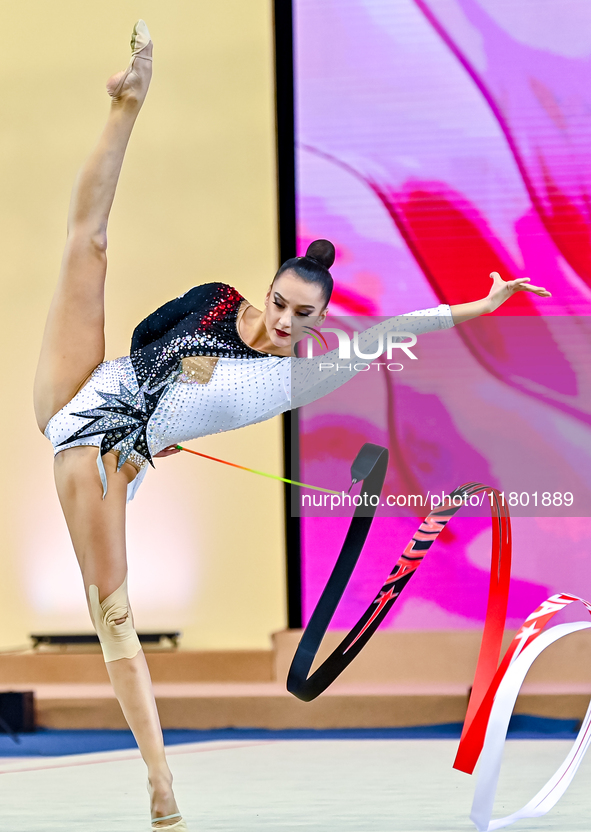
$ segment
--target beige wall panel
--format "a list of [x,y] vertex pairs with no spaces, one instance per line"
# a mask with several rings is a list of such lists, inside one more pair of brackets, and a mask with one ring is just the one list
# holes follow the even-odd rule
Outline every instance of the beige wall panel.
[[[45,317],[56,281],[63,244],[69,194],[77,169],[96,140],[110,105],[104,87],[108,76],[128,65],[130,32],[137,17],[146,19],[155,42],[153,82],[128,150],[110,224],[107,293],[107,359],[128,353],[132,329],[147,313],[196,284],[216,280],[230,282],[256,305],[260,304],[276,266],[276,231],[272,24],[270,0],[221,0],[211,3],[183,0],[91,3],[78,0],[41,0],[0,5],[0,103],[1,227],[0,278],[2,282],[1,373],[2,384],[0,510],[0,649],[23,644],[30,631],[90,630],[79,572],[54,490],[51,445],[37,430],[32,409],[32,385]],[[284,557],[281,485],[186,454],[158,460],[129,509],[129,583],[136,624],[141,629],[178,628],[184,631],[183,645],[190,648],[267,647],[269,633],[285,625]],[[195,449],[267,471],[281,473],[281,420],[194,442]]]

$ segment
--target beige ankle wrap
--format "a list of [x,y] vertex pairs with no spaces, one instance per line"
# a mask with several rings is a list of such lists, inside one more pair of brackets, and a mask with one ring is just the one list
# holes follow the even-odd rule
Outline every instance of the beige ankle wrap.
[[[90,585],[89,590],[89,596],[91,612],[91,618],[101,644],[105,662],[114,661],[123,658],[132,658],[142,649],[134,627],[127,592],[127,574],[122,585],[100,603],[98,586]],[[116,624],[115,620],[128,616],[122,623]]]

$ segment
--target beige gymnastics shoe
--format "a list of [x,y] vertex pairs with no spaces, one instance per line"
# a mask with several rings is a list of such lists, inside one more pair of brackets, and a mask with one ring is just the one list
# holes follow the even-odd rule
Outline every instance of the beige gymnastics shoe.
[[[107,83],[107,91],[113,100],[118,101],[128,98],[132,98],[141,103],[145,97],[150,82],[153,44],[146,23],[140,19],[134,26],[131,41],[132,55],[130,63],[127,69],[112,76]],[[136,66],[138,59],[143,62]]]
[[[176,832],[188,832],[188,828],[185,821],[182,817],[180,812],[160,818],[152,818],[152,832],[158,832],[158,830],[173,830]],[[175,818],[176,816],[182,819],[174,824],[169,824],[154,826],[154,822],[159,822]]]
[[[160,817],[154,817],[150,820],[152,824],[151,828],[152,832],[168,832],[170,829],[173,832],[188,832],[188,827],[180,812],[175,812],[175,813]],[[147,788],[149,793],[152,797],[152,788],[148,777]],[[181,819],[174,823],[162,823],[173,819],[177,818]]]

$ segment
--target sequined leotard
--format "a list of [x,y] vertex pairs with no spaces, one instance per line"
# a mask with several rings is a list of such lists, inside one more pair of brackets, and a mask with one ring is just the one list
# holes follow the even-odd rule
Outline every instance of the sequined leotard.
[[[100,364],[82,389],[48,423],[45,432],[56,452],[78,445],[93,445],[100,448],[97,461],[105,494],[107,483],[101,456],[113,449],[119,454],[118,469],[128,459],[141,471],[128,487],[128,500],[133,497],[154,455],[165,447],[210,434],[230,430],[263,421],[292,408],[307,404],[331,392],[356,373],[330,371],[330,364],[338,365],[338,349],[322,355],[323,369],[320,373],[318,360],[270,355],[256,351],[241,339],[237,327],[239,308],[247,301],[233,288],[223,283],[211,283],[196,287],[161,307],[140,323],[133,333],[130,355]],[[397,330],[416,334],[454,326],[449,305],[441,306],[386,319],[359,334],[358,346],[361,352],[374,352],[379,340],[386,332]],[[192,368],[186,371],[186,359],[192,359]]]

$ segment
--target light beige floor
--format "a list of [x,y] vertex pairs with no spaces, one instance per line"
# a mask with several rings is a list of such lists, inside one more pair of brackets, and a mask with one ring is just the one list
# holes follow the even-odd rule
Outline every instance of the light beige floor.
[[[475,829],[469,819],[474,779],[451,769],[456,743],[449,741],[326,741],[221,742],[176,746],[168,749],[179,804],[188,821],[191,832],[307,829],[312,832],[456,832]],[[124,832],[149,830],[144,765],[133,750],[71,757],[0,760],[0,828],[16,832]],[[568,741],[509,741],[496,806],[496,814],[508,814],[529,800],[568,752]],[[512,829],[554,832],[587,832],[591,827],[591,760],[585,761],[564,798],[545,818],[517,823]]]

